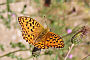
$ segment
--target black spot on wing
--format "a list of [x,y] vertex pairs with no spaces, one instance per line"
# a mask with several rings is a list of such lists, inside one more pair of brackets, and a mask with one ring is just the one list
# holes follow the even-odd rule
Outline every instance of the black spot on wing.
[[35,27],[36,26],[33,26],[33,30]]
[[25,17],[25,20],[27,20],[27,17]]
[[51,40],[47,40],[45,41],[49,41]]
[[56,40],[57,39],[52,39],[52,41]]
[[32,23],[34,26],[34,19]]
[[28,20],[26,23],[28,24]]
[[30,37],[30,35],[27,36]]
[[58,42],[57,40],[56,42]]
[[40,24],[37,22],[35,22],[35,25],[38,27],[40,27]]
[[30,26],[32,26],[31,22],[30,24],[29,22]]
[[26,25],[27,27],[27,24]]
[[52,39],[54,38],[49,38]]
[[31,17],[29,21],[30,23],[31,21]]
[[58,37],[53,37],[56,38]]
[[29,27],[26,28],[29,29]]
[[33,32],[32,28],[31,31],[32,32]]
[[34,24],[37,25],[37,22]]

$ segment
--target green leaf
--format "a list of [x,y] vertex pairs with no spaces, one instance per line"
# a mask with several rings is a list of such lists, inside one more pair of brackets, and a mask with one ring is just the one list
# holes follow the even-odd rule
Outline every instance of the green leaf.
[[17,57],[17,60],[23,60],[23,58],[19,57]]
[[44,54],[47,55],[52,55],[53,53],[53,51],[49,50],[47,51],[45,51]]
[[7,56],[12,58],[16,58],[17,57],[13,54],[15,53],[10,53],[5,56]]
[[22,49],[25,49],[26,48],[25,45],[20,42],[16,44],[18,45],[17,46]]
[[39,3],[39,0],[33,0],[37,3]]
[[0,49],[3,51],[5,51],[3,46],[4,45],[0,44]]
[[10,44],[12,48],[16,48],[17,46],[17,44],[15,43],[10,42]]
[[10,42],[11,47],[14,48],[19,47],[21,49],[26,49],[26,46],[20,42],[16,43],[14,43]]
[[54,60],[57,60],[58,56],[59,55],[56,55]]

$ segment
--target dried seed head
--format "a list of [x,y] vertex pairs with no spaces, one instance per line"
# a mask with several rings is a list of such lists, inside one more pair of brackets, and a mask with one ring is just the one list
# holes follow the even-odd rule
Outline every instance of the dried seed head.
[[77,32],[71,39],[71,42],[74,44],[79,44],[82,40],[83,37],[86,37],[88,32],[90,32],[90,28],[86,26],[82,26],[84,27],[80,27],[82,28],[78,31]]

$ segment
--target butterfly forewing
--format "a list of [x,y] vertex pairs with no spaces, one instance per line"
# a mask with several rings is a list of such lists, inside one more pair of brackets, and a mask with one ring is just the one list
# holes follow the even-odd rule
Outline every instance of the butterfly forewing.
[[18,17],[19,24],[21,25],[22,30],[22,34],[23,38],[31,44],[33,44],[34,43],[36,39],[43,30],[44,29],[43,26],[40,26],[42,25],[33,19],[29,17],[25,17],[21,16],[23,17]]

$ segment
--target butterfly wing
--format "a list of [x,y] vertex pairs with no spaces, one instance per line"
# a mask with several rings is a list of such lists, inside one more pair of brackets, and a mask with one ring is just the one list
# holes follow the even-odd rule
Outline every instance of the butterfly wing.
[[43,30],[44,28],[45,27],[41,26],[42,25],[33,19],[29,17],[25,17],[21,16],[22,17],[18,17],[19,24],[20,24],[22,29],[22,33],[23,39],[24,39],[30,43],[30,44],[34,44],[34,43],[36,39]]
[[64,43],[60,36],[59,36],[52,32],[48,32],[47,34],[42,37],[40,42],[35,43],[34,46],[40,49],[46,49],[51,47],[56,48],[63,48],[64,47]]

